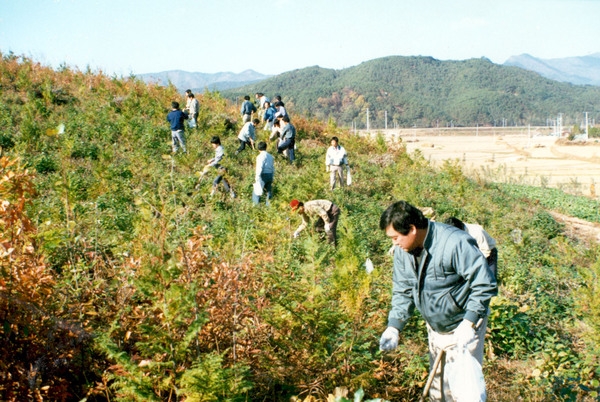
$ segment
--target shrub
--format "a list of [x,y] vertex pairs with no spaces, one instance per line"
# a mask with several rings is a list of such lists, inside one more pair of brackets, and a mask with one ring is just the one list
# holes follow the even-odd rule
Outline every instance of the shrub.
[[4,133],[0,133],[0,148],[7,150],[9,150],[13,148],[15,144],[14,140],[13,140],[12,136]]
[[38,173],[43,174],[55,173],[58,169],[58,164],[55,158],[49,155],[44,154],[39,158],[35,164],[35,168]]

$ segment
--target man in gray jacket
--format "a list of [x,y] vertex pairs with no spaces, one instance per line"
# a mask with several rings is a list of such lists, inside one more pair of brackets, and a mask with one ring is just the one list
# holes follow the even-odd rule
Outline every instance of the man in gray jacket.
[[[497,283],[474,239],[465,232],[451,226],[427,220],[419,209],[404,201],[398,201],[390,206],[380,217],[380,227],[392,241],[395,246],[394,257],[392,297],[392,307],[388,317],[388,327],[381,336],[380,349],[384,351],[394,350],[398,346],[399,333],[417,308],[425,320],[428,328],[430,363],[444,350],[446,354],[446,361],[454,361],[466,350],[472,359],[462,360],[472,362],[473,367],[461,367],[461,371],[480,372],[483,359],[483,349],[490,299],[497,294]],[[447,376],[441,377],[441,370],[436,370],[430,396],[433,401],[454,400],[462,390],[448,382]],[[481,373],[481,383],[472,383],[468,387],[482,389],[480,400],[485,400],[485,387]]]

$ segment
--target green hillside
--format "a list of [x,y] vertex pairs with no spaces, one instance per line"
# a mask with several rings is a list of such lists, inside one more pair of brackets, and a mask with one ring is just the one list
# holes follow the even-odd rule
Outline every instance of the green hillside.
[[[333,125],[296,114],[292,117],[298,131],[297,165],[293,166],[277,155],[272,206],[253,206],[250,200],[256,154],[249,149],[234,157],[240,125],[237,106],[215,93],[197,94],[201,105],[198,129],[187,133],[189,154],[171,154],[169,129],[165,117],[172,99],[181,99],[175,88],[147,85],[134,77],[117,79],[87,71],[53,70],[20,56],[1,55],[0,76],[0,401],[283,401],[323,401],[346,386],[348,399],[360,400],[360,395],[391,401],[417,400],[427,377],[428,362],[425,324],[416,316],[403,331],[397,351],[381,354],[378,339],[386,324],[391,295],[390,242],[378,228],[379,215],[391,202],[401,199],[433,209],[439,221],[451,215],[484,225],[499,243],[499,295],[492,301],[484,367],[490,401],[589,401],[598,399],[600,372],[599,246],[573,238],[544,208],[552,203],[543,192],[528,196],[527,188],[503,186],[465,178],[457,161],[436,169],[418,154],[408,155],[403,145],[361,138]],[[341,208],[337,250],[308,230],[295,240],[291,235],[301,220],[288,207],[290,199],[330,198]],[[348,151],[353,174],[353,186],[343,191],[329,191],[323,159],[331,135],[337,135]],[[198,181],[198,173],[214,152],[209,143],[213,134],[222,136],[230,180],[239,197],[232,199],[224,191],[210,197],[211,180]],[[598,203],[551,192],[564,213],[598,211]],[[367,274],[364,264],[369,257],[376,269]]]
[[368,61],[354,67],[338,70],[310,67],[281,74],[256,84],[223,92],[224,96],[230,99],[246,94],[261,92],[268,94],[280,94],[291,109],[326,121],[331,118],[340,126],[351,127],[353,123],[360,128],[365,128],[368,108],[370,127],[384,128],[386,111],[388,127],[398,126],[409,127],[463,126],[546,125],[548,119],[555,119],[561,113],[564,125],[581,124],[583,112],[589,112],[588,119],[600,120],[600,87],[590,86],[580,86],[549,80],[535,73],[518,68],[498,65],[486,59],[475,59],[460,61],[442,61],[427,57],[410,57],[392,56]]

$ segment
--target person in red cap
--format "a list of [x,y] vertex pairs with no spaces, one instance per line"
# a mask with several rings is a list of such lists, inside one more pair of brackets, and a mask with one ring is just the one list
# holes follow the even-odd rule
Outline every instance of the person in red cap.
[[325,232],[329,243],[336,247],[337,243],[337,226],[340,209],[331,201],[322,199],[309,201],[303,203],[295,199],[290,202],[291,211],[297,211],[303,221],[293,234],[293,238],[297,238],[302,230],[306,228],[310,222],[311,217],[315,219],[314,227],[317,232]]

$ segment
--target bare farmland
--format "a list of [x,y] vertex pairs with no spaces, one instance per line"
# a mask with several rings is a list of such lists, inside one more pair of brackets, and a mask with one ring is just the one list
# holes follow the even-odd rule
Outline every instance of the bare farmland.
[[597,199],[596,183],[600,182],[600,142],[594,139],[583,142],[570,142],[552,134],[552,129],[547,127],[493,128],[404,129],[384,130],[368,133],[372,135],[382,134],[391,142],[401,142],[405,144],[409,154],[420,153],[434,164],[441,164],[445,160],[456,160],[462,164],[464,173],[470,176],[479,176],[491,181],[534,185],[560,188],[567,192]]

